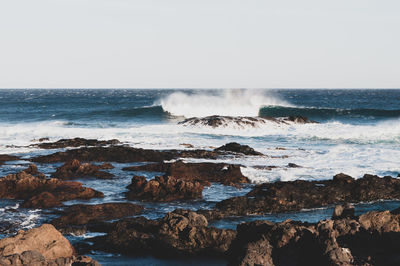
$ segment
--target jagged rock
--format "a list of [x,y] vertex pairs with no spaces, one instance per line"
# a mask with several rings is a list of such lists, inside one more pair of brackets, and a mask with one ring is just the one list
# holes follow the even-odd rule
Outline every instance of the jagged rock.
[[126,254],[138,254],[149,253],[158,256],[167,256],[167,257],[191,254],[196,255],[204,255],[211,256],[224,254],[228,249],[236,234],[233,230],[218,229],[213,227],[208,227],[207,219],[203,216],[191,211],[183,210],[177,210],[167,214],[164,218],[157,220],[149,220],[142,217],[125,219],[114,223],[113,228],[106,236],[98,237],[93,240],[95,249],[114,251]]
[[46,178],[46,175],[40,172],[39,171],[36,165],[34,164],[30,164],[27,169],[23,170],[24,172],[33,176],[38,177],[44,179]]
[[130,203],[103,203],[105,204],[90,205],[86,205],[80,204],[71,206],[66,209],[61,216],[50,222],[58,228],[65,228],[72,225],[73,226],[86,225],[92,223],[97,223],[103,221],[122,218],[128,216],[135,215],[141,213],[144,207],[134,204]]
[[355,210],[353,205],[351,204],[347,204],[343,205],[339,205],[335,206],[334,213],[333,211],[332,219],[340,219],[348,217],[349,218],[353,218],[354,216]]
[[66,139],[61,139],[55,142],[44,142],[42,141],[47,141],[50,139],[46,138],[41,138],[43,139],[39,139],[40,144],[33,144],[29,146],[38,147],[44,149],[56,149],[70,147],[79,147],[83,146],[87,147],[92,146],[103,146],[120,144],[120,141],[116,140],[117,139],[108,140],[86,139],[82,138]]
[[177,161],[172,163],[167,163],[149,164],[137,166],[123,168],[123,170],[130,171],[149,171],[164,172],[166,176],[170,176],[179,179],[191,181],[197,181],[205,185],[210,185],[210,182],[217,182],[222,184],[235,186],[244,183],[250,183],[250,180],[241,173],[240,166],[236,165],[221,163],[185,163],[181,161]]
[[271,213],[295,211],[307,208],[314,208],[326,206],[334,204],[365,202],[379,200],[400,199],[400,179],[389,177],[380,177],[366,174],[364,177],[356,180],[344,174],[334,176],[333,180],[317,181],[303,181],[301,180],[286,182],[265,183],[257,186],[245,196],[231,198],[217,203],[214,211],[204,211],[208,219],[218,218],[230,216]]
[[148,182],[145,177],[139,176],[134,176],[132,179],[132,183],[128,186],[129,192],[127,192],[127,198],[131,200],[158,201],[171,201],[181,199],[191,199],[202,198],[203,185],[196,181],[188,181],[167,176],[158,176]]
[[109,179],[115,176],[110,173],[99,170],[105,168],[109,169],[113,166],[109,164],[105,164],[98,166],[99,165],[94,165],[87,163],[82,163],[75,159],[66,163],[62,167],[57,168],[56,172],[52,174],[52,177],[60,179],[72,179],[89,177],[93,177],[101,179]]
[[82,183],[62,181],[57,179],[46,179],[39,177],[32,176],[24,171],[20,172],[20,173],[8,175],[0,179],[0,198],[11,199],[20,199],[25,200],[22,207],[37,208],[59,206],[61,201],[76,199],[89,199],[95,197],[104,197],[103,193],[89,188],[83,187]]
[[254,149],[247,145],[242,145],[238,143],[234,142],[231,142],[215,149],[215,151],[219,151],[230,152],[238,154],[251,155],[263,155],[263,154],[254,150]]
[[67,239],[63,237],[61,233],[56,230],[52,225],[46,224],[41,226],[27,231],[20,230],[16,236],[2,239],[0,241],[0,265],[78,265],[99,266],[100,264],[88,257],[84,256],[75,256],[75,252],[74,249]]
[[279,124],[284,124],[297,123],[301,124],[308,123],[316,123],[318,122],[312,121],[305,117],[299,116],[279,117],[277,118],[265,116],[261,117],[254,117],[232,116],[225,116],[213,115],[215,116],[199,117],[194,117],[186,119],[177,123],[184,126],[206,126],[214,128],[220,127],[224,127],[233,126],[243,128],[251,127],[255,128],[259,127],[268,123]]

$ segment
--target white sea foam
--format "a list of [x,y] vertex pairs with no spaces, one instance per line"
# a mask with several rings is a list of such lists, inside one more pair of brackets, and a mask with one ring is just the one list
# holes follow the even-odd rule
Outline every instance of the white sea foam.
[[233,116],[257,116],[261,107],[266,106],[291,106],[289,103],[281,99],[270,91],[269,93],[250,90],[227,90],[213,95],[209,93],[198,93],[192,94],[180,92],[173,93],[159,100],[157,104],[162,106],[163,110],[176,116],[193,117],[201,117],[214,115]]

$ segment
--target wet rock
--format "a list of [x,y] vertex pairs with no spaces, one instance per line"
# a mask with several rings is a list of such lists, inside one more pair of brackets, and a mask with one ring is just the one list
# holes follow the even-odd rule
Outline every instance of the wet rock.
[[36,165],[35,164],[31,164],[27,167],[29,168],[24,169],[23,171],[28,174],[33,175],[33,176],[45,179],[46,178],[45,174],[44,174],[40,172],[39,171]]
[[127,198],[131,200],[156,201],[172,201],[182,199],[191,199],[202,198],[203,185],[196,181],[188,181],[168,176],[158,176],[148,182],[145,177],[139,176],[134,176],[132,179],[132,183],[128,186],[129,192],[126,193]]
[[139,162],[162,162],[165,160],[170,160],[178,158],[201,158],[214,159],[218,157],[218,153],[213,151],[201,150],[184,150],[180,151],[176,150],[168,150],[164,151],[150,150],[130,147],[122,146],[112,146],[108,147],[86,147],[78,149],[69,150],[62,152],[57,152],[49,155],[39,156],[32,159],[31,161],[43,163],[66,162],[76,159],[80,161],[93,162],[116,162],[120,163]]
[[242,145],[238,143],[234,142],[231,142],[215,149],[215,151],[220,151],[229,152],[237,154],[252,155],[263,155],[263,154],[254,150],[254,149],[247,145]]
[[316,208],[335,204],[365,202],[371,201],[400,199],[400,179],[389,177],[381,177],[370,175],[364,175],[364,177],[356,180],[344,174],[334,176],[333,180],[317,181],[303,181],[301,180],[286,182],[265,183],[257,186],[245,196],[231,198],[220,202],[216,204],[215,214],[209,213],[209,220],[213,216],[217,217],[255,214],[276,213],[281,212],[296,211],[307,208]]
[[299,116],[280,117],[278,118],[270,117],[266,116],[260,117],[225,116],[213,115],[215,116],[199,117],[194,117],[186,119],[177,123],[184,126],[206,126],[214,128],[221,127],[236,126],[234,127],[246,128],[251,127],[256,128],[269,123],[278,124],[282,124],[297,123],[301,124],[310,123],[317,123],[314,121],[312,121],[305,117]]
[[61,233],[56,230],[52,225],[46,224],[41,226],[27,231],[20,230],[16,236],[2,239],[0,241],[0,265],[90,265],[95,266],[99,265],[97,262],[86,256],[75,256],[75,252],[74,249],[67,239],[63,237]]
[[266,221],[256,221],[242,224],[237,226],[237,237],[232,243],[228,253],[231,265],[398,265],[400,261],[398,254],[400,247],[396,244],[400,240],[398,215],[387,212],[371,212],[358,217],[326,220],[313,224],[297,222],[288,220],[280,223],[273,223]]
[[71,206],[66,209],[61,216],[50,222],[58,228],[65,228],[71,225],[75,226],[82,225],[86,225],[92,223],[97,223],[103,221],[115,219],[119,219],[124,217],[138,214],[142,212],[143,207],[135,204],[129,203],[103,203],[105,204],[90,205],[86,205],[80,204]]
[[61,139],[55,142],[44,142],[42,141],[47,141],[50,139],[46,138],[38,139],[40,140],[38,141],[42,143],[30,145],[31,146],[38,147],[44,149],[56,149],[70,147],[79,147],[86,146],[84,147],[95,146],[103,146],[120,144],[121,143],[117,140],[116,139],[108,140],[86,139],[82,138],[66,139]]
[[354,218],[355,210],[353,205],[351,204],[346,204],[344,205],[339,205],[335,206],[334,213],[333,211],[332,219],[352,218]]
[[94,165],[87,163],[82,163],[75,159],[66,163],[62,166],[58,168],[56,172],[52,174],[52,177],[60,179],[73,179],[80,178],[93,177],[101,179],[109,179],[115,176],[110,173],[99,170],[104,168],[110,169],[111,164],[105,164],[98,166],[99,165]]
[[42,208],[46,207],[59,206],[61,201],[76,199],[88,199],[96,197],[104,197],[103,193],[97,191],[90,188],[83,187],[81,183],[77,182],[69,182],[56,179],[45,179],[33,176],[23,171],[19,173],[8,175],[0,179],[0,198],[9,199],[20,199],[25,200],[22,206],[32,208]]
[[2,154],[0,154],[0,165],[1,165],[8,161],[15,161],[21,159],[17,156]]
[[138,166],[123,168],[123,170],[132,171],[148,171],[165,172],[165,175],[188,181],[197,181],[205,185],[210,185],[210,182],[215,182],[234,186],[245,183],[250,183],[250,180],[241,173],[240,166],[236,165],[221,163],[185,163],[181,161],[175,161],[177,162],[169,163],[149,164]]
[[290,168],[301,168],[303,167],[296,164],[292,163],[288,163],[287,167]]
[[109,251],[116,251],[126,254],[142,254],[149,253],[153,255],[167,257],[185,255],[200,255],[215,256],[225,254],[236,234],[233,230],[218,229],[213,227],[208,227],[208,223],[205,217],[194,212],[185,210],[177,210],[167,214],[164,218],[157,220],[149,220],[143,217],[125,219],[117,222],[113,223],[113,228],[106,236],[94,238],[94,248]]

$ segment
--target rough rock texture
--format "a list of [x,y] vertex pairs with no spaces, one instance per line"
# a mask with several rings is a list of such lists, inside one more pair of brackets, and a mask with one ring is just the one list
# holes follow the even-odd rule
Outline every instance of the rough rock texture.
[[86,205],[80,204],[71,206],[66,209],[61,217],[57,218],[51,222],[54,225],[58,228],[63,228],[67,227],[71,225],[86,225],[90,223],[97,223],[103,221],[122,218],[127,216],[134,215],[141,213],[144,207],[135,204],[129,203],[103,203],[105,204],[90,205]]
[[61,139],[55,142],[42,142],[43,140],[44,139],[38,140],[43,143],[29,145],[31,146],[38,147],[44,149],[56,149],[70,147],[79,147],[86,146],[84,147],[95,146],[103,146],[120,144],[120,141],[116,140],[117,139],[107,140],[88,139],[80,138],[76,138],[72,139]]
[[182,157],[183,158],[191,157],[196,158],[205,158],[214,159],[218,157],[218,153],[213,151],[201,150],[184,150],[180,151],[176,150],[168,150],[164,151],[150,150],[130,147],[122,146],[112,146],[108,147],[86,147],[78,149],[70,150],[63,152],[57,152],[49,155],[39,156],[32,159],[31,161],[43,163],[66,162],[75,159],[88,162],[116,162],[120,163],[137,162],[161,162],[165,160],[169,160]]
[[202,198],[203,185],[196,181],[188,181],[167,176],[158,176],[148,182],[145,177],[139,176],[135,176],[132,179],[132,183],[128,187],[129,191],[126,195],[128,199],[132,200],[157,201],[170,201],[182,199],[191,199]]
[[20,230],[16,236],[2,239],[0,241],[0,265],[94,265],[100,265],[87,256],[75,256],[75,252],[74,249],[67,239],[51,225],[45,224],[41,226],[27,231]]
[[16,174],[11,174],[0,179],[0,198],[11,199],[24,199],[23,207],[32,208],[45,208],[57,206],[61,205],[61,201],[76,199],[89,199],[95,197],[104,197],[103,193],[97,191],[90,188],[83,187],[81,183],[77,182],[69,182],[56,179],[47,179],[33,176],[23,171]]
[[197,181],[205,185],[210,185],[210,182],[217,182],[226,185],[236,185],[244,183],[250,183],[249,179],[242,174],[239,165],[226,164],[222,163],[185,163],[181,161],[177,161],[172,163],[165,163],[149,164],[123,168],[123,170],[132,171],[149,171],[164,172],[166,176],[169,176],[185,180]]
[[94,248],[128,254],[138,254],[149,253],[159,256],[175,256],[192,254],[193,255],[205,255],[209,256],[216,255],[223,255],[229,248],[231,241],[236,237],[236,232],[232,230],[219,229],[212,227],[208,227],[208,220],[203,216],[191,211],[183,210],[177,210],[167,214],[164,218],[157,220],[149,220],[143,217],[125,219],[114,223],[112,229],[106,236],[94,238]]
[[307,123],[317,123],[314,121],[312,121],[305,117],[299,116],[279,117],[281,118],[267,117],[268,116],[259,117],[225,116],[213,115],[215,116],[199,117],[195,117],[186,119],[178,123],[179,124],[185,126],[206,126],[214,128],[221,127],[234,126],[242,128],[253,127],[259,127],[268,123],[283,124],[298,123],[302,124]]
[[4,162],[11,161],[19,160],[20,158],[16,156],[8,155],[4,154],[0,154],[0,165],[4,164]]
[[290,220],[275,224],[267,221],[258,221],[242,224],[237,227],[237,237],[232,243],[229,253],[230,265],[399,265],[400,261],[399,251],[400,235],[399,215],[392,214],[387,211],[382,212],[370,212],[353,219],[347,218],[321,221],[316,224],[310,224],[290,221]]
[[231,142],[215,149],[215,151],[219,151],[230,152],[235,154],[252,155],[263,155],[263,154],[254,150],[254,149],[247,145],[242,145],[238,143],[234,142]]
[[[101,179],[109,179],[115,176],[110,173],[99,170],[103,168],[104,170],[103,165],[94,165],[87,163],[82,163],[74,158],[74,160],[67,162],[62,166],[58,168],[56,172],[52,174],[52,177],[60,179],[72,179],[89,177],[93,177]],[[109,168],[111,166],[108,164],[104,166],[105,168]]]
[[320,181],[300,181],[265,183],[257,186],[245,196],[231,198],[217,203],[214,211],[204,211],[204,214],[210,219],[215,219],[228,216],[271,213],[297,211],[306,208],[314,208],[321,207],[333,204],[339,204],[348,202],[353,203],[357,202],[394,199],[400,199],[400,180],[388,176],[381,178],[377,176],[369,175],[364,175],[364,177],[356,180],[349,176],[344,174],[337,174],[332,180]]
[[332,219],[352,218],[354,218],[355,214],[355,209],[353,205],[351,204],[347,204],[343,205],[336,205],[334,211],[332,215]]

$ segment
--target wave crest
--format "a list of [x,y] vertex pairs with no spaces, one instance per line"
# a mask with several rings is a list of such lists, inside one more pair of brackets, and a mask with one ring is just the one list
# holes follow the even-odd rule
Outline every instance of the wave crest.
[[176,116],[193,117],[202,117],[215,115],[228,116],[258,116],[260,108],[264,106],[291,106],[289,103],[279,98],[271,92],[263,92],[251,90],[231,90],[210,94],[210,92],[202,93],[177,92],[160,99],[157,104],[161,105],[164,111]]

